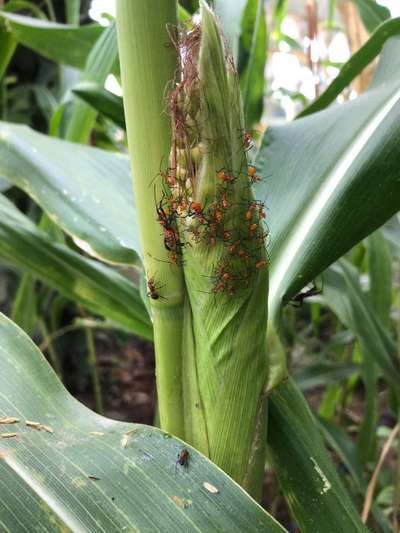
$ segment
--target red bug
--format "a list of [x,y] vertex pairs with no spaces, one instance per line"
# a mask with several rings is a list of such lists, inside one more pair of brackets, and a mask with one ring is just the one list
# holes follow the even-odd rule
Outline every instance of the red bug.
[[253,184],[262,180],[260,176],[256,174],[256,167],[252,165],[249,165],[248,168],[247,172],[251,183]]
[[192,217],[204,218],[204,214],[203,209],[200,203],[193,201],[191,202],[190,202],[187,216]]
[[224,183],[233,183],[235,180],[236,182],[236,177],[233,176],[228,174],[224,168],[223,168],[218,171],[217,170],[217,175],[218,179],[222,181]]
[[255,268],[258,269],[260,269],[264,267],[268,264],[266,260],[260,260],[255,264]]
[[155,283],[154,277],[148,279],[147,284],[148,289],[147,296],[153,299],[154,300],[156,300],[160,298],[165,298],[158,293],[158,290],[163,287],[158,286],[158,288]]
[[227,198],[227,194],[226,192],[222,192],[221,195],[221,205],[223,209],[227,209],[229,208],[231,204],[229,202]]

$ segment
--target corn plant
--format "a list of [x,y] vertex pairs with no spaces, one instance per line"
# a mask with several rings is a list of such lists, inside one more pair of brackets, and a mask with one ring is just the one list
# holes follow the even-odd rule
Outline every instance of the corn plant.
[[[28,529],[35,520],[44,530],[101,531],[139,530],[284,531],[283,527],[259,506],[266,458],[277,474],[289,507],[302,531],[367,531],[351,498],[346,491],[324,447],[319,426],[286,368],[285,352],[280,339],[283,306],[303,299],[301,290],[361,240],[385,223],[400,207],[397,136],[400,92],[398,76],[400,20],[392,19],[379,25],[365,46],[349,60],[331,86],[290,125],[268,127],[254,160],[255,146],[245,127],[258,117],[260,93],[255,84],[256,49],[265,37],[263,2],[248,2],[244,21],[254,20],[254,39],[240,81],[229,44],[212,9],[202,0],[199,14],[191,22],[173,0],[118,0],[117,24],[105,29],[42,23],[4,11],[2,33],[10,44],[0,62],[6,66],[18,41],[48,57],[83,70],[82,83],[74,91],[83,99],[64,102],[53,116],[51,133],[68,140],[53,138],[13,123],[0,123],[1,177],[27,193],[46,213],[38,227],[4,195],[0,195],[0,256],[29,275],[20,286],[21,295],[32,294],[28,279],[39,279],[104,319],[103,327],[118,327],[155,342],[160,429],[112,421],[90,411],[69,396],[38,349],[17,325],[1,314],[0,467],[4,496],[0,502],[0,522],[5,530]],[[360,294],[353,268],[344,260],[326,273],[327,300],[343,322],[351,328],[389,383],[397,406],[400,371],[386,330]],[[85,146],[96,118],[96,108],[126,128],[130,156]],[[365,94],[346,104],[327,107],[348,83],[380,52],[380,61],[372,84]],[[117,31],[124,113],[121,117],[121,102],[101,89],[108,72],[117,72]],[[136,286],[108,263],[138,268],[142,281]],[[75,23],[79,3],[70,4],[68,14]],[[346,306],[336,287],[349,294]],[[67,245],[62,232],[72,237],[75,246]],[[23,498],[28,512],[17,512]],[[75,51],[66,44],[78,41]],[[214,7],[224,17],[220,2]]]

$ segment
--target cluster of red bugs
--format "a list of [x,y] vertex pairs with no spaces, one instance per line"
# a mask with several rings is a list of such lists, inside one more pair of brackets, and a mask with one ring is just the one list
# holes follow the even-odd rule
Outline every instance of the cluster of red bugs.
[[[254,165],[247,166],[244,156],[242,168],[236,170],[225,168],[215,169],[215,186],[199,200],[196,194],[198,165],[202,155],[207,154],[207,150],[219,152],[220,139],[208,139],[205,134],[200,96],[202,92],[197,64],[201,37],[200,26],[194,25],[189,28],[176,28],[171,31],[171,40],[180,58],[175,78],[180,81],[175,83],[168,97],[167,104],[171,119],[172,141],[169,168],[160,170],[158,175],[161,179],[160,196],[155,195],[156,219],[162,229],[161,235],[168,255],[168,262],[177,266],[183,266],[185,257],[196,257],[196,247],[215,248],[215,265],[211,272],[203,273],[211,280],[212,286],[209,292],[216,294],[224,293],[233,296],[239,289],[249,287],[258,272],[267,266],[265,240],[268,234],[266,223],[265,203],[253,199],[250,187],[261,180]],[[238,153],[248,153],[254,145],[251,133],[238,127]],[[160,299],[159,288],[153,277],[148,280],[148,296],[154,300]],[[227,66],[234,72],[233,60],[226,51]],[[188,247],[193,249],[191,254]]]
[[221,183],[218,189],[217,200],[213,206],[214,211],[213,220],[217,227],[217,231],[211,236],[210,244],[214,244],[215,240],[223,243],[224,249],[221,260],[216,266],[211,278],[213,282],[212,293],[225,293],[231,296],[235,294],[239,288],[249,287],[256,272],[267,266],[267,260],[265,254],[265,240],[268,234],[264,221],[266,217],[265,206],[263,202],[254,200],[236,200],[233,191],[232,184],[245,177],[250,185],[262,180],[256,173],[256,168],[250,164],[247,168],[247,174],[234,175],[223,169],[217,172],[217,178]]
[[[223,292],[232,296],[240,287],[249,287],[254,274],[268,264],[265,255],[265,240],[268,235],[264,222],[266,215],[264,202],[254,200],[238,200],[233,185],[240,179],[246,188],[262,179],[257,175],[255,166],[249,165],[244,173],[235,174],[223,168],[216,172],[217,187],[213,201],[203,205],[192,199],[184,181],[177,179],[173,169],[159,172],[163,182],[163,191],[160,199],[156,204],[157,219],[163,231],[164,246],[168,252],[169,262],[182,267],[185,247],[202,243],[212,247],[222,243],[221,261],[216,266],[211,276],[213,293]],[[149,279],[148,284],[148,295],[155,300],[159,296],[153,279]],[[245,137],[244,143],[250,144],[249,137]]]

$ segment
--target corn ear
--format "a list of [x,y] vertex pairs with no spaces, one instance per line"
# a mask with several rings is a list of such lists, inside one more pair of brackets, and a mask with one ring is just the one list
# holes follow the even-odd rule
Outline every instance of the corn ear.
[[183,267],[189,303],[184,311],[184,361],[185,437],[257,497],[261,483],[266,437],[266,388],[268,373],[265,333],[267,327],[268,263],[264,240],[266,228],[263,224],[263,205],[253,199],[250,183],[255,171],[247,165],[245,136],[239,86],[233,63],[224,45],[216,19],[206,4],[201,2],[201,24],[192,27],[180,37],[181,68],[180,81],[170,98],[173,138],[171,160],[176,162],[177,183],[172,192],[176,202],[185,207],[178,217],[180,235],[186,235]]

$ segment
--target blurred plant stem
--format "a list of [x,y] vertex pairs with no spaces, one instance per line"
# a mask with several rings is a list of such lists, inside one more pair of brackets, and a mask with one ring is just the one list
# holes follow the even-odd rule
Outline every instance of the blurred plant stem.
[[86,327],[84,329],[85,332],[86,344],[88,352],[88,363],[90,371],[93,390],[95,401],[95,409],[99,414],[103,414],[103,404],[101,386],[98,369],[96,349],[95,350],[94,336],[92,330]]
[[47,327],[44,319],[39,316],[38,319],[38,324],[42,337],[42,343],[46,343],[46,348],[50,358],[53,368],[59,377],[62,382],[63,379],[62,370],[58,354],[50,338],[50,334]]

